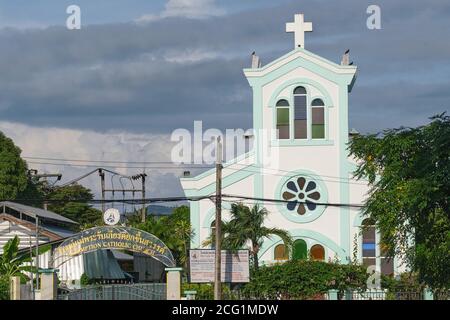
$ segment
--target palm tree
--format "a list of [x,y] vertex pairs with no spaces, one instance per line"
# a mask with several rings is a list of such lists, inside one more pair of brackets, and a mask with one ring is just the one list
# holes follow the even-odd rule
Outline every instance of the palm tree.
[[[268,214],[267,210],[257,204],[250,208],[241,203],[235,203],[237,204],[232,204],[230,212],[231,216],[231,221],[222,223],[222,235],[223,233],[222,245],[223,249],[234,250],[240,249],[250,242],[251,246],[250,253],[254,263],[254,268],[258,270],[258,254],[262,245],[264,238],[270,238],[273,236],[277,236],[281,238],[285,245],[288,251],[291,249],[293,240],[287,231],[277,228],[264,227],[264,221]],[[214,233],[202,244],[207,245],[214,243]]]

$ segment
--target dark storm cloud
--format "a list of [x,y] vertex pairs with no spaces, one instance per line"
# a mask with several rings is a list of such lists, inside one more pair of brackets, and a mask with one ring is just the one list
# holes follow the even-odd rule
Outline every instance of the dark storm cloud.
[[80,31],[69,31],[62,27],[52,27],[42,30],[0,30],[0,117],[4,120],[17,121],[33,125],[52,126],[106,130],[112,128],[130,131],[157,132],[168,132],[177,127],[191,128],[194,120],[204,120],[204,127],[249,127],[251,123],[251,90],[242,73],[242,68],[248,66],[250,53],[255,50],[260,54],[264,64],[290,50],[293,45],[292,34],[284,34],[285,22],[293,20],[294,12],[305,12],[307,21],[313,21],[314,33],[307,35],[307,49],[338,63],[345,48],[351,48],[352,59],[359,68],[358,80],[350,99],[350,124],[362,131],[374,131],[390,126],[422,124],[428,116],[449,109],[448,103],[450,43],[443,40],[445,30],[450,30],[448,1],[380,1],[383,30],[370,31],[366,27],[368,1],[345,0],[340,2],[320,1],[305,1],[200,20],[168,18],[141,25],[135,23],[85,26]]

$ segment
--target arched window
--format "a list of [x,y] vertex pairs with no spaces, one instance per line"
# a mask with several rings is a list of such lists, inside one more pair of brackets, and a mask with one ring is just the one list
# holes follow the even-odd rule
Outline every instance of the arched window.
[[295,241],[293,245],[293,255],[292,253],[293,260],[302,260],[307,259],[307,245],[305,241],[301,239],[299,239]]
[[284,244],[280,244],[276,246],[275,245],[274,254],[274,260],[288,260],[289,258],[288,253]]
[[324,111],[324,103],[322,99],[314,99],[311,104],[312,121],[312,125],[311,129],[312,139],[321,139],[325,138],[325,134]]
[[323,261],[325,260],[325,250],[323,246],[318,244],[314,245],[313,245],[310,250],[310,256],[312,260]]
[[376,265],[376,231],[374,222],[369,219],[365,219],[362,223],[362,251],[363,265],[367,266],[367,267]]
[[302,86],[294,88],[294,125],[294,135],[295,139],[307,139],[307,100],[306,89]]
[[286,99],[282,99],[277,102],[276,107],[277,115],[277,125],[278,139],[289,139],[290,135],[290,128],[289,124],[290,120],[289,111],[289,103]]
[[382,237],[380,233],[380,270],[382,274],[387,275],[393,275],[394,273],[394,266],[393,259],[387,256],[387,253],[388,249],[386,245],[381,242]]

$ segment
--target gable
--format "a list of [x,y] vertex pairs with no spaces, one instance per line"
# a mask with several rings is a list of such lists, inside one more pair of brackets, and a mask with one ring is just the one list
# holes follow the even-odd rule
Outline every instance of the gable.
[[261,68],[244,69],[244,73],[252,87],[258,86],[260,87],[264,86],[285,75],[299,68],[309,72],[317,76],[339,85],[345,85],[349,86],[349,92],[354,82],[355,75],[357,70],[356,66],[345,66],[339,65],[316,55],[302,48],[297,48],[284,56]]

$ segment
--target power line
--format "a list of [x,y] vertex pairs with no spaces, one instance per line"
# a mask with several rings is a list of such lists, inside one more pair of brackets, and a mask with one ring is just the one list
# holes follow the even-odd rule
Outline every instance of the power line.
[[21,157],[25,159],[42,160],[55,161],[76,162],[98,163],[112,163],[131,164],[173,164],[173,161],[127,161],[105,160],[97,160],[77,159],[55,158],[41,157],[23,156]]
[[[210,165],[177,165],[180,167],[170,166],[153,166],[149,167],[145,166],[121,166],[105,165],[101,167],[111,168],[136,169],[171,169],[182,170],[188,168],[197,168],[201,169],[202,168],[206,168],[210,169],[214,167]],[[90,167],[97,168],[98,166],[99,165],[81,164],[62,163],[42,162],[28,161],[26,162],[30,164],[47,165],[61,166],[76,167]]]
[[330,203],[326,202],[326,203],[310,201],[298,201],[294,200],[274,199],[266,198],[250,197],[234,195],[223,194],[222,197],[226,198],[230,198],[244,200],[249,200],[265,202],[278,203],[287,203],[306,204],[310,203],[312,204],[325,206],[336,207],[353,207],[360,208],[364,207],[364,205],[356,204],[350,204]]
[[[79,202],[95,204],[104,203],[110,203],[114,202],[132,204],[139,204],[163,202],[197,201],[208,199],[211,200],[215,200],[216,195],[208,195],[204,196],[194,196],[188,197],[184,196],[151,198],[139,199],[107,199],[103,200],[99,199],[88,199],[84,198],[70,199],[30,199],[32,198],[24,199],[0,199],[0,202],[6,201],[27,202],[46,201],[50,203]],[[223,194],[222,197],[231,201],[247,200],[270,203],[287,203],[306,204],[311,203],[317,205],[337,207],[350,207],[361,208],[365,205],[357,204],[350,204],[332,203],[324,202],[302,201],[278,199],[251,197],[235,195]]]
[[[215,166],[209,165],[186,165],[182,164],[178,165],[180,167],[175,167],[176,163],[171,166],[119,166],[107,165],[102,168],[109,168],[118,169],[122,168],[127,169],[171,169],[175,170],[194,169],[211,169]],[[292,173],[291,171],[270,168],[258,167],[254,165],[246,165],[235,163],[224,168],[224,170],[247,171],[245,172],[260,173],[266,175],[278,176],[283,177],[287,175],[285,174],[266,172],[259,172],[259,170],[270,170],[279,172]],[[347,178],[330,176],[314,174],[309,174],[316,177],[326,177],[337,180],[322,179],[323,181],[335,183],[340,183],[358,185],[367,185],[367,183],[354,181],[355,182],[347,181],[345,180],[350,180],[353,178]],[[48,165],[60,166],[75,167],[89,167],[98,168],[98,165],[81,164],[61,163],[39,162],[31,161],[27,162],[31,164]],[[234,165],[242,166],[244,168],[232,168],[233,164]]]
[[[154,166],[149,168],[171,168],[175,165],[186,168],[213,168],[215,165],[204,165],[200,164],[194,165],[181,164],[177,164],[172,161],[127,161],[105,160],[96,160],[76,159],[58,158],[42,157],[24,156],[21,158],[30,159],[44,160],[55,161],[74,162],[95,163],[109,163],[132,164],[169,164],[173,166],[167,167],[166,166],[160,167],[156,167]],[[231,163],[224,169],[230,169],[230,165],[231,166],[235,165],[243,167],[255,167],[256,169],[269,170],[278,172],[282,172],[291,173],[291,171],[279,169],[271,168],[264,167],[253,164],[248,165],[235,162],[236,163]],[[312,174],[310,175],[324,177],[341,180],[351,180],[355,178],[352,178],[335,176],[325,175],[318,175]],[[49,163],[35,162],[31,161],[29,163],[46,164],[63,165],[67,165],[62,163]],[[123,167],[110,165],[106,167],[121,168],[134,168],[129,166]],[[79,165],[67,164],[71,166],[77,166]],[[92,166],[90,165],[81,165],[84,166]],[[135,168],[141,168],[140,166]]]

